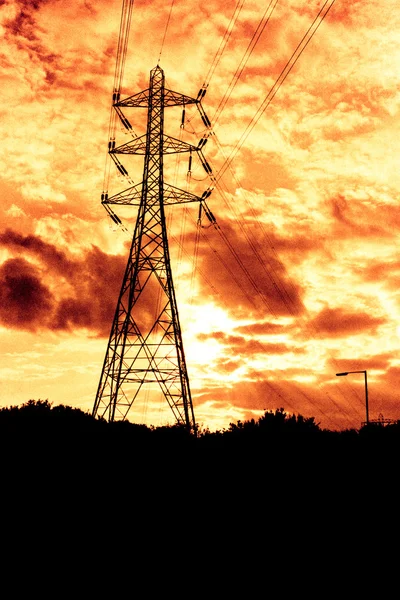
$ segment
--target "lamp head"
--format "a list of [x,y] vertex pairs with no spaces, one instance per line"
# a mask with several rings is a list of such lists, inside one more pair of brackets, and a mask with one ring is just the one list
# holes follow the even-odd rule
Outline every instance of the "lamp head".
[[348,372],[344,372],[340,373],[337,373],[336,376],[347,376],[348,374]]

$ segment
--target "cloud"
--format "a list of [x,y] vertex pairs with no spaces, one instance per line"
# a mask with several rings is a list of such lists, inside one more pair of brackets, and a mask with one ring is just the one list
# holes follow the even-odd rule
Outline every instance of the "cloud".
[[98,335],[107,335],[111,325],[121,282],[126,259],[120,256],[107,255],[94,245],[79,258],[69,257],[53,245],[33,235],[22,235],[8,229],[0,237],[0,245],[10,252],[17,253],[30,258],[14,258],[6,260],[2,267],[2,323],[12,328],[34,330],[73,331],[78,328],[86,328]]
[[23,259],[17,258],[5,261],[0,267],[0,322],[5,326],[10,328],[35,330],[40,327],[41,323],[46,322],[54,303],[54,299],[51,292],[41,281],[40,271]]
[[282,408],[289,414],[300,414],[307,418],[314,417],[317,423],[323,423],[322,427],[333,429],[347,429],[353,427],[359,427],[364,408],[362,403],[352,406],[344,395],[339,401],[334,400],[324,389],[316,387],[311,390],[307,384],[299,383],[283,376],[278,379],[272,376],[268,377],[260,373],[253,381],[249,380],[238,382],[235,386],[235,394],[230,386],[206,390],[196,398],[196,409],[201,415],[204,405],[210,404],[209,410],[214,410],[217,416],[224,412],[229,414],[233,407],[242,413],[238,418],[257,418],[266,410],[276,410]]
[[218,331],[220,332],[215,332],[208,335],[204,334],[200,334],[196,337],[201,341],[208,339],[215,339],[228,348],[231,354],[234,355],[238,354],[242,356],[253,356],[263,352],[263,346],[257,340],[247,339],[242,336],[225,334],[224,332]]
[[46,242],[34,235],[23,235],[10,229],[6,229],[3,233],[0,233],[0,245],[9,249],[14,252],[18,252],[39,258],[41,262],[45,264],[47,268],[58,273],[72,277],[75,266],[73,261],[69,260],[64,253],[53,245]]
[[258,336],[279,334],[287,332],[287,324],[281,324],[269,322],[255,322],[254,323],[238,326],[234,330],[245,335],[260,335]]
[[391,257],[386,261],[373,260],[364,268],[357,273],[362,277],[364,281],[378,284],[382,284],[386,288],[396,293],[397,293],[400,287],[400,261],[395,259],[395,257]]
[[[51,3],[51,0],[38,0],[34,1],[24,0],[19,0],[19,2],[12,2],[8,3],[9,12],[3,18],[3,25],[5,34],[5,38],[9,44],[15,47],[19,54],[26,53],[28,60],[45,64],[51,65],[57,62],[60,58],[58,55],[51,52],[46,49],[41,40],[44,32],[40,26],[37,19],[38,14],[41,8],[46,5]],[[45,77],[49,74],[45,72]]]
[[393,356],[391,353],[376,353],[378,354],[354,358],[341,358],[336,361],[331,360],[327,361],[330,366],[333,373],[336,369],[339,372],[346,372],[356,370],[366,370],[370,373],[375,372],[389,372],[392,368],[390,367]]
[[[240,335],[230,335],[221,331],[217,331],[209,334],[198,334],[197,337],[200,341],[210,340],[211,339],[216,340],[228,349],[231,355],[239,355],[243,358],[250,358],[266,354],[271,355],[291,353],[301,353],[305,350],[283,343],[271,343],[252,338],[247,338]],[[225,359],[221,359],[223,364]],[[248,327],[245,331],[249,332]],[[235,330],[239,331],[240,327]],[[251,331],[254,333],[254,329]]]
[[8,32],[12,35],[25,38],[29,41],[33,41],[38,39],[37,32],[37,23],[34,15],[39,9],[42,6],[49,3],[49,0],[18,0],[18,2],[8,2],[8,8],[11,9],[9,15],[13,10],[13,14],[4,19],[4,25],[6,32]]
[[[365,19],[365,14],[369,14],[369,24],[373,25],[373,15],[376,9],[376,3],[368,1],[364,3],[364,0],[353,0],[352,2],[347,4],[337,3],[334,5],[329,14],[329,20],[344,25],[350,26],[361,19]],[[367,13],[361,9],[368,7]]]
[[239,369],[242,365],[242,361],[238,359],[239,360],[223,359],[219,359],[217,362],[216,367],[218,368],[218,372],[222,374],[229,375],[233,373]]
[[333,308],[325,307],[311,322],[312,327],[318,331],[320,335],[335,338],[347,337],[353,335],[359,335],[363,333],[375,333],[378,328],[387,322],[387,317],[373,317],[361,311],[353,312],[349,311],[344,308]]
[[201,268],[204,272],[212,274],[212,283],[226,300],[231,311],[238,317],[253,315],[263,317],[266,312],[276,316],[289,315],[300,315],[303,310],[301,299],[302,291],[298,283],[292,280],[283,266],[268,246],[266,241],[264,246],[261,240],[256,247],[244,227],[244,238],[240,233],[240,228],[225,220],[218,220],[223,234],[221,238],[215,229],[208,236],[207,241],[214,252],[209,252],[206,245],[202,245],[199,254],[199,260]]
[[[109,334],[121,286],[127,257],[106,254],[93,245],[79,257],[69,256],[55,246],[34,235],[22,235],[9,229],[0,235],[0,246],[15,254],[19,254],[29,259],[11,259],[4,264],[5,294],[3,298],[4,314],[7,313],[7,301],[10,301],[14,317],[3,321],[9,327],[35,330],[72,331],[83,328],[89,330],[92,334],[105,336]],[[131,315],[144,335],[154,323],[154,313],[159,291],[159,286],[153,277],[147,281]],[[13,261],[18,265],[24,265],[21,277],[10,278]],[[21,298],[21,311],[17,313],[14,305],[19,306]],[[26,314],[23,319],[22,308],[24,301]]]
[[383,205],[380,201],[366,195],[363,197],[357,197],[357,192],[346,196],[341,194],[334,198],[330,199],[332,214],[334,221],[333,233],[336,239],[351,237],[381,238],[383,237],[390,238],[394,236],[397,229],[400,225],[400,210],[398,206]]

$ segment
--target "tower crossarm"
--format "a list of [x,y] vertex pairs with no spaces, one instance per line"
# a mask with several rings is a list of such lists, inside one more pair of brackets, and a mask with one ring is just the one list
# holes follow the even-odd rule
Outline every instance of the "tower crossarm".
[[140,183],[130,187],[125,190],[110,197],[107,196],[102,202],[102,204],[108,204],[131,205],[140,205],[141,198],[142,192],[142,183]]
[[202,200],[199,196],[195,195],[183,190],[166,183],[164,183],[164,205],[170,205],[191,202],[201,202]]
[[[164,93],[164,107],[177,106],[183,106],[191,104],[198,104],[198,100],[183,94],[181,94],[165,88]],[[114,104],[115,107],[139,107],[148,108],[149,90],[148,89],[123,99],[119,99]]]
[[197,104],[198,100],[193,98],[186,95],[181,94],[165,88],[164,93],[164,107],[177,106],[184,106],[190,104]]
[[[110,150],[110,154],[119,154],[142,155],[146,155],[146,136],[143,135],[128,142],[120,146],[114,148]],[[197,147],[191,144],[182,141],[167,135],[163,135],[163,148],[164,154],[182,153],[183,152],[197,151]]]
[[122,154],[141,155],[145,155],[146,151],[146,134],[136,138],[120,146],[116,147],[109,151],[110,154]]
[[149,100],[149,89],[147,89],[122,100],[120,99],[113,105],[116,107],[137,107],[148,108]]
[[[123,191],[110,197],[106,196],[104,200],[102,200],[102,204],[115,204],[124,205],[139,206],[141,201],[142,187],[142,183],[140,183],[130,187]],[[163,201],[164,205],[171,205],[192,202],[201,202],[202,198],[196,195],[166,183],[164,183],[164,194]]]
[[185,152],[196,151],[197,147],[167,135],[164,135],[163,144],[164,153],[167,154],[180,153]]

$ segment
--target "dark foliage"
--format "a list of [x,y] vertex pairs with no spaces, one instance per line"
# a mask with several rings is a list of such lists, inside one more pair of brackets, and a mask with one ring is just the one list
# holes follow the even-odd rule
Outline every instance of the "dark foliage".
[[267,445],[278,445],[280,449],[286,447],[291,449],[295,446],[299,449],[312,446],[313,449],[324,447],[364,448],[369,444],[389,444],[396,446],[400,440],[400,421],[387,425],[374,424],[357,430],[334,431],[321,429],[313,417],[306,418],[301,415],[287,414],[283,408],[273,411],[267,411],[257,420],[240,421],[230,424],[228,428],[213,432],[199,428],[196,436],[190,434],[182,424],[158,427],[135,424],[128,421],[109,423],[77,408],[63,405],[54,406],[47,400],[31,400],[21,405],[0,408],[0,429],[1,439],[21,444],[44,443],[50,439],[60,447],[64,444],[82,442],[92,443],[96,438],[100,443],[117,443],[135,446],[142,444],[157,446],[182,446],[196,448],[232,448],[237,446],[242,451],[254,446]]
[[228,500],[243,494],[258,505],[265,499],[288,493],[301,494],[301,490],[313,490],[317,496],[328,489],[331,496],[340,490],[363,489],[379,476],[379,481],[390,479],[397,468],[400,446],[400,423],[383,426],[377,425],[339,432],[321,429],[313,418],[286,414],[284,409],[266,412],[260,419],[234,423],[222,431],[200,430],[195,438],[183,426],[151,427],[124,422],[108,423],[78,409],[63,405],[53,406],[46,400],[30,400],[21,406],[0,409],[0,445],[3,457],[3,483],[12,477],[18,488],[83,492],[105,487],[107,491],[122,490],[163,498],[168,490],[169,500],[181,503],[189,497],[209,502]]

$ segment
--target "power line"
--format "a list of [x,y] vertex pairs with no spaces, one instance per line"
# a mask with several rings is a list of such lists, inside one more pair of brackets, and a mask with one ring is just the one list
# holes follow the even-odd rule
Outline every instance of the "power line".
[[[126,59],[134,0],[123,0],[117,50],[112,100],[110,109],[109,132],[109,150],[115,138],[116,125],[118,117],[122,119],[122,114],[114,109],[114,104],[119,98],[121,90],[123,78]],[[107,153],[105,167],[103,185],[103,194],[107,193],[109,183],[111,162],[109,153]],[[124,125],[129,125],[128,129],[132,129],[127,121]]]
[[220,45],[215,55],[209,70],[207,74],[203,84],[203,88],[207,88],[213,75],[216,68],[220,60],[232,33],[232,31],[242,9],[245,0],[238,0],[233,14],[223,37],[220,43]]
[[[270,90],[257,110],[255,114],[235,146],[217,174],[217,178],[220,179],[236,155],[270,103],[295,65],[328,13],[336,0],[326,0],[312,23],[306,32]],[[331,4],[326,8],[329,2]]]
[[[114,89],[114,93],[119,93],[121,87],[126,53],[133,0],[128,1],[124,0],[124,4],[123,13],[121,19],[121,28],[118,49],[118,55]],[[238,80],[246,64],[249,57],[268,21],[272,13],[272,11],[262,26],[261,21],[235,74],[232,80],[229,88],[223,99],[224,103],[219,108],[217,119],[224,107],[234,86]],[[219,233],[233,256],[253,288],[266,305],[272,314],[274,314],[264,294],[260,291],[258,283],[246,267],[234,246],[224,232],[219,229]],[[316,27],[300,51],[299,48],[318,18],[315,19],[313,24],[309,29],[288,63],[296,56],[295,60],[288,69],[279,83],[269,100],[270,102],[282,84],[322,22],[335,0],[332,0],[331,4]],[[221,52],[217,53],[213,64],[208,76],[210,79],[221,57],[243,3],[239,2],[236,8],[239,12],[235,13],[228,28],[229,34],[225,39],[224,44],[220,45]],[[248,294],[248,290],[240,283],[235,274],[223,258],[218,256],[224,266],[229,272],[231,277],[250,301],[254,304],[254,298]],[[238,141],[242,143],[236,147],[235,155],[236,154],[252,129],[255,125],[268,104],[259,113],[260,109],[264,105],[265,101],[258,110],[250,125],[252,124],[251,129],[247,128],[245,133],[248,131],[247,135]],[[241,228],[255,255],[262,265],[263,263],[256,247],[241,224]],[[169,14],[160,51],[161,56],[172,11],[174,0],[172,0]],[[286,305],[286,301],[282,292],[270,274],[271,281],[276,288],[282,300]],[[268,8],[265,12],[263,18],[264,19],[269,9],[272,5],[272,0],[271,1]],[[228,160],[229,166],[233,159],[232,153]],[[276,0],[272,10],[276,7],[277,0]],[[290,307],[287,304],[287,307],[291,313]],[[302,392],[304,396],[308,398],[307,395]],[[213,180],[217,183],[216,179]]]
[[163,48],[167,32],[171,16],[174,3],[174,0],[172,0],[170,8],[169,14],[166,25],[162,42],[160,51],[157,65],[159,65]]
[[[214,127],[219,117],[231,95],[233,90],[241,75],[247,63],[249,58],[257,44],[277,4],[278,0],[270,0],[270,2],[261,19],[249,43],[244,55],[241,60],[238,67],[235,72],[228,87],[228,88],[220,102],[212,119]],[[270,8],[273,2],[274,1],[274,5]]]
[[[265,109],[272,100],[278,90],[316,32],[332,6],[335,0],[332,1],[326,10],[327,0],[312,23],[283,70],[280,76],[267,96],[268,104],[265,104],[265,99],[252,121],[253,125],[245,131],[246,137],[242,136],[240,146],[237,146],[235,154],[245,140]],[[263,22],[272,4],[272,1],[265,12],[238,68],[235,73],[227,92],[221,101],[216,113],[217,119],[223,109],[230,94],[230,93],[241,74],[253,49],[266,25],[276,5],[275,3],[265,22]],[[226,245],[257,294],[265,301],[265,299],[259,289],[258,285],[244,264],[235,248],[223,231],[219,227],[219,232]],[[290,306],[292,299],[285,289],[281,290],[279,285],[270,272],[266,272],[282,301],[293,316],[293,312]],[[243,226],[242,222],[237,220],[238,224],[245,236],[254,254],[265,270],[265,264],[258,252],[257,248],[249,237]],[[216,184],[219,191],[224,198],[229,208],[229,203],[228,203],[222,189],[215,178],[211,177],[212,181]],[[225,162],[228,167],[232,161],[233,156]],[[239,283],[239,288],[245,293],[243,286]],[[273,310],[267,305],[270,311],[273,315]],[[304,307],[300,299],[300,304]],[[284,265],[278,260],[279,264]],[[311,326],[308,322],[307,327]],[[257,38],[255,37],[258,32]],[[227,268],[226,264],[223,265]]]

